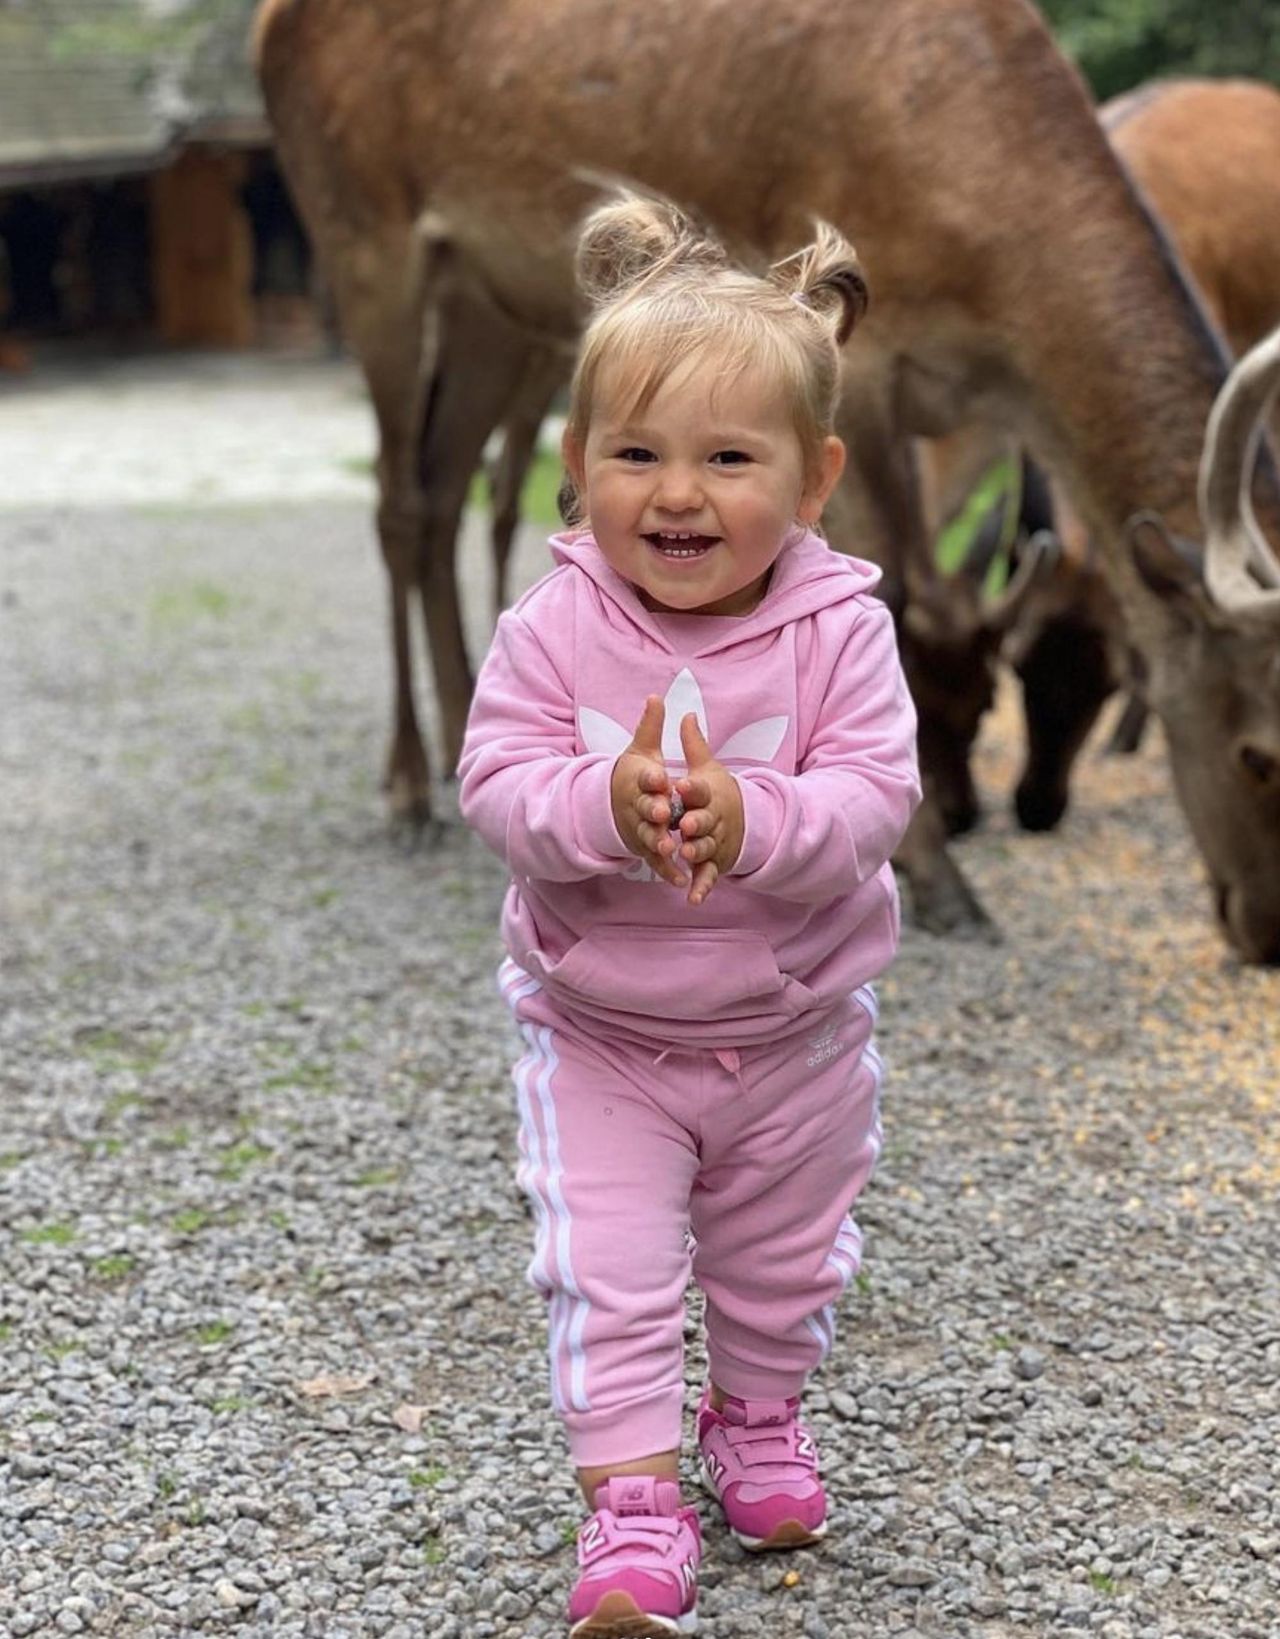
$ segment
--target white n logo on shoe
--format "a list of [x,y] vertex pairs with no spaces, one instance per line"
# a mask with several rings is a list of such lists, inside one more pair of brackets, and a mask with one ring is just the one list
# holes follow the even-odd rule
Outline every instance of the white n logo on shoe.
[[593,1517],[586,1522],[581,1530],[579,1540],[581,1550],[586,1556],[593,1553],[604,1543],[604,1531],[599,1521]]
[[796,1436],[796,1452],[799,1457],[806,1460],[816,1460],[816,1449],[811,1435],[807,1430],[799,1429]]
[[721,1485],[726,1471],[723,1461],[716,1454],[712,1453],[706,1456],[705,1463],[708,1473],[713,1483],[718,1489]]
[[686,1593],[691,1594],[695,1593],[697,1583],[696,1568],[691,1560],[687,1559],[682,1561],[679,1570],[680,1579]]

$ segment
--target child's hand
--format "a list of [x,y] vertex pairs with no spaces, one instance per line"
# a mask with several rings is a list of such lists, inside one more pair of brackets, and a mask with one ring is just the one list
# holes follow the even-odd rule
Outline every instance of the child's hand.
[[643,860],[660,878],[677,887],[684,887],[686,879],[673,860],[679,840],[669,829],[671,788],[661,749],[665,710],[660,696],[649,696],[630,745],[618,758],[612,771],[611,792],[613,818],[620,837],[629,851]]
[[681,837],[678,854],[693,867],[688,901],[691,905],[702,904],[721,875],[731,870],[740,854],[744,838],[745,820],[741,790],[734,775],[715,759],[692,712],[681,721],[681,737],[689,774],[676,782],[676,789],[685,802],[685,813],[678,826]]

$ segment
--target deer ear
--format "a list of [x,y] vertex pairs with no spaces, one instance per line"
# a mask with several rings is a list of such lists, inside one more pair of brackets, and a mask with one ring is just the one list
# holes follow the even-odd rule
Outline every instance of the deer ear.
[[1157,513],[1141,512],[1130,518],[1125,527],[1125,537],[1132,562],[1142,585],[1166,611],[1187,625],[1202,624],[1209,612],[1201,569],[1173,537],[1163,519]]

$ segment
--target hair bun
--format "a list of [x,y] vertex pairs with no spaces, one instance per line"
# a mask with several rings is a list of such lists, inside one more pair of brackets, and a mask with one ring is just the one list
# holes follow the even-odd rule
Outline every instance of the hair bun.
[[835,318],[836,342],[841,345],[848,340],[869,306],[868,286],[852,245],[829,223],[818,221],[815,225],[815,239],[808,247],[776,264],[771,270],[773,280],[816,312]]
[[592,306],[604,305],[658,272],[678,266],[726,267],[725,248],[672,202],[632,193],[624,193],[592,211],[582,226],[577,245],[575,271],[578,286]]
[[866,280],[857,264],[849,264],[832,270],[815,284],[806,299],[819,310],[836,311],[838,315],[836,329],[837,343],[843,346],[864,316],[869,305],[869,292]]

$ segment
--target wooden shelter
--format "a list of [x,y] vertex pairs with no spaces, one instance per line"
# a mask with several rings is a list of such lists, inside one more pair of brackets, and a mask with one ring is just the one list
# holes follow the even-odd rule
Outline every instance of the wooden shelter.
[[0,0],[0,330],[21,335],[95,332],[155,336],[168,344],[237,347],[257,340],[281,301],[310,306],[310,251],[276,167],[247,47],[252,0]]

